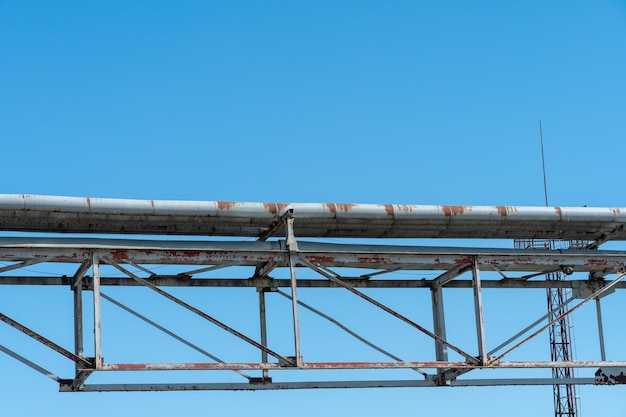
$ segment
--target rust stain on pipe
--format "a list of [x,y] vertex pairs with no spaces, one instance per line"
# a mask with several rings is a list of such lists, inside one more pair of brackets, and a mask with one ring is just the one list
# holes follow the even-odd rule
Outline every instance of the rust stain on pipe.
[[441,206],[441,210],[444,212],[445,216],[450,217],[454,215],[454,216],[462,214],[466,211],[467,207],[465,206]]
[[413,211],[413,206],[407,205],[397,205],[395,206],[399,211],[409,213]]
[[555,211],[559,217],[560,220],[562,220],[562,211],[560,207],[554,207]]
[[324,203],[323,205],[333,214],[337,213],[336,212],[336,207],[334,203]]
[[265,209],[266,209],[272,214],[276,214],[278,210],[276,204],[268,203],[264,203],[263,205]]
[[227,210],[232,208],[236,206],[238,204],[235,202],[229,202],[219,201],[218,203],[217,201],[218,209],[221,210]]
[[358,205],[354,204],[349,204],[343,203],[339,203],[335,205],[337,209],[341,210],[347,213],[348,212],[352,210],[352,209]]
[[267,209],[269,213],[274,214],[279,214],[285,209],[289,206],[289,204],[283,203],[263,203],[264,208]]

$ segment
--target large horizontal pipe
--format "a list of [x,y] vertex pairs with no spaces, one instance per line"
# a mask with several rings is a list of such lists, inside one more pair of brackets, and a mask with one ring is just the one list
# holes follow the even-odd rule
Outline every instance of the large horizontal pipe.
[[[293,211],[297,236],[316,237],[389,238],[489,238],[522,239],[533,238],[583,240],[625,239],[626,208],[557,207],[471,206],[310,203],[241,203],[235,202],[140,200],[88,198],[29,195],[0,195],[0,230],[32,232],[106,233],[250,236],[258,236],[269,229],[288,209]],[[276,233],[285,235],[281,227]]]

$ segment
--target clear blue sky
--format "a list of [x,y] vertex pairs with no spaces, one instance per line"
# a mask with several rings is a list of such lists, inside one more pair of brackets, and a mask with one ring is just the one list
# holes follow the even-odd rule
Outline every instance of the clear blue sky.
[[[503,205],[544,205],[537,121],[543,122],[551,205],[626,206],[622,182],[626,127],[626,4],[621,1],[538,1],[510,2],[488,1],[397,2],[369,1],[268,2],[252,1],[23,2],[0,0],[0,138],[5,150],[0,172],[4,179],[0,192],[103,197],[200,200]],[[552,415],[551,388],[368,390],[235,393],[58,394],[55,384],[4,355],[0,355],[0,396],[4,415],[82,416],[89,407],[91,416],[144,414],[156,417],[181,413],[192,416],[270,413],[276,416],[362,415],[442,413],[482,416]],[[622,388],[582,388],[582,415],[626,415]],[[47,294],[21,301],[44,314],[56,305]],[[3,301],[17,296],[2,287]],[[14,334],[2,329],[2,338]]]

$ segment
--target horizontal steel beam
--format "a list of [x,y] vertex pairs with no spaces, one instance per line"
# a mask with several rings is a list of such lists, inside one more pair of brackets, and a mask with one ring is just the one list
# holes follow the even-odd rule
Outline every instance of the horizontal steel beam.
[[[458,387],[513,386],[536,386],[560,384],[592,385],[596,384],[595,378],[570,378],[566,379],[548,378],[502,378],[500,379],[458,379],[450,381],[444,385],[440,385],[432,380],[387,380],[365,381],[322,381],[300,382],[281,382],[252,384],[242,383],[199,383],[145,384],[90,384],[83,387],[82,392],[118,392],[141,391],[169,391],[232,390],[281,390],[304,389],[341,388],[408,388],[445,386]],[[60,384],[60,392],[72,392],[71,386]]]
[[557,367],[564,368],[599,368],[626,367],[626,361],[516,361],[481,364],[474,364],[457,361],[395,361],[391,362],[306,362],[297,368],[277,363],[207,363],[203,362],[197,363],[128,363],[104,364],[98,371],[145,371],[194,370],[201,370],[205,371],[218,370],[323,370],[371,369],[402,369],[413,368],[436,369],[458,368],[465,369],[548,369]]
[[[307,264],[350,268],[420,270],[444,271],[471,265],[475,261],[482,270],[549,272],[567,266],[578,272],[602,272],[623,268],[626,263],[626,251],[570,250],[525,250],[490,248],[457,248],[384,245],[346,245],[299,241],[298,250],[294,255],[299,266]],[[45,239],[1,238],[0,243],[0,262],[27,262],[33,260],[40,262],[81,263],[90,259],[95,252],[101,260],[109,259],[118,263],[188,265],[232,265],[261,267],[268,263],[284,268],[288,267],[289,254],[284,241],[222,242],[152,241],[79,239]]]
[[[211,288],[222,287],[245,288],[290,288],[290,280],[262,278],[257,279],[237,278],[185,278],[175,275],[156,275],[149,278],[153,285],[161,287],[202,287]],[[577,289],[594,292],[609,280],[580,280],[546,281],[492,280],[482,279],[482,288],[495,289],[534,289],[557,288]],[[432,280],[422,279],[387,279],[369,280],[358,277],[343,277],[342,280],[357,288],[430,288],[434,285]],[[42,285],[62,286],[71,285],[72,278],[67,276],[31,276],[0,276],[0,285],[15,285],[19,286]],[[342,288],[329,280],[298,278],[298,287],[305,288]],[[101,277],[101,286],[125,286],[132,287],[141,285],[131,278],[107,277]],[[443,284],[443,288],[472,288],[472,280],[457,280]],[[92,290],[93,280],[92,276],[85,276],[83,280],[84,290]],[[626,288],[626,283],[621,282],[616,285],[617,290]]]

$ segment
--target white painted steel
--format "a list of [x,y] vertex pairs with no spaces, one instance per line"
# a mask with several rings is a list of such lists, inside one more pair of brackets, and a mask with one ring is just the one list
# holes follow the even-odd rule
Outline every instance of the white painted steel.
[[[242,236],[258,236],[270,228],[289,209],[293,210],[297,236],[304,237],[401,238],[533,238],[601,240],[610,239],[625,240],[626,208],[557,207],[470,206],[404,205],[317,203],[255,203],[191,201],[136,200],[26,195],[0,195],[0,230],[52,232],[162,234]],[[280,228],[277,234],[284,235],[284,227]]]

